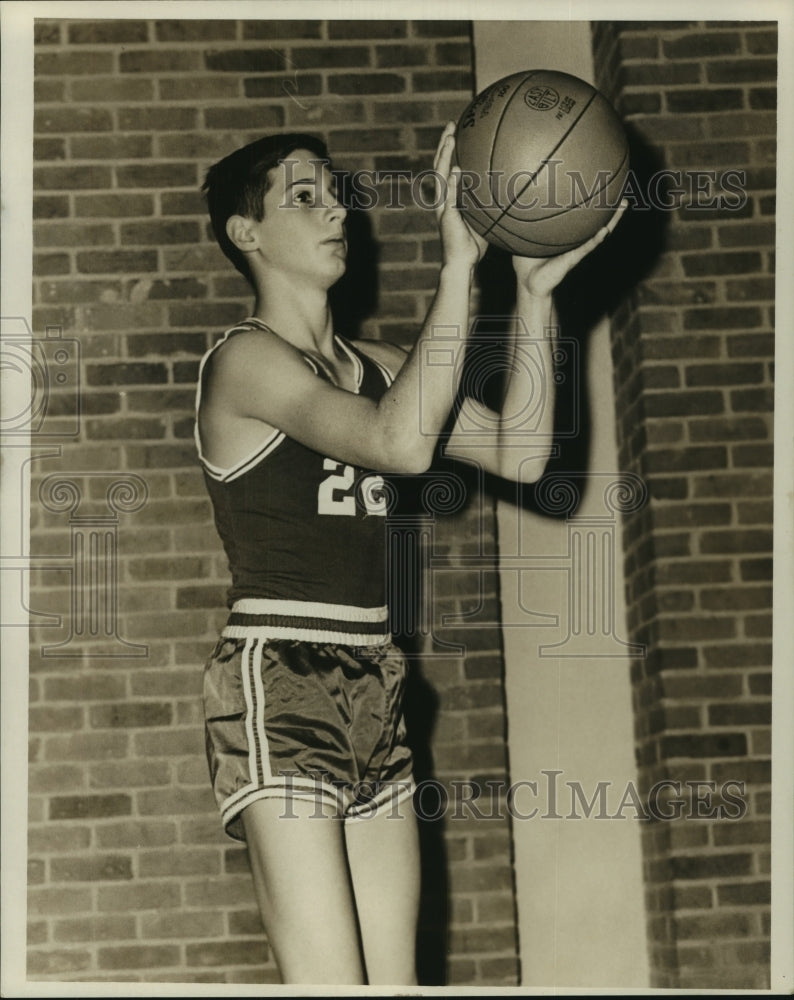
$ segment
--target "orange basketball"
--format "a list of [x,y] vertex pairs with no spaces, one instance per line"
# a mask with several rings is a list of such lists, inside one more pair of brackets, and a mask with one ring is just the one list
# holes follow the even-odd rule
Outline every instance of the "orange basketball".
[[590,84],[570,74],[549,70],[528,70],[505,77],[484,89],[467,107],[457,124],[456,147],[457,162],[463,172],[461,207],[470,226],[491,243],[516,255],[537,257],[552,256],[581,245],[607,223],[618,206],[629,167],[628,141],[621,122],[611,104]]

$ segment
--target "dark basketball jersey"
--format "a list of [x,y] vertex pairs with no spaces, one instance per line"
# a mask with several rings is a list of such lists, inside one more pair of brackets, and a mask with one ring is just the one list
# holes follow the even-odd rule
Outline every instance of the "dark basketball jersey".
[[[229,561],[233,581],[227,597],[233,612],[230,626],[260,625],[279,637],[329,641],[369,641],[386,638],[388,627],[386,603],[386,495],[382,478],[373,472],[324,456],[274,429],[251,454],[226,470],[213,465],[203,457],[197,419],[195,437],[207,487],[213,506],[216,526]],[[388,371],[338,335],[335,342],[351,358],[356,370],[357,392],[377,401],[392,380]],[[196,401],[197,413],[205,364],[214,350],[240,330],[269,329],[261,321],[251,318],[230,330],[202,359]],[[303,356],[318,377],[331,380],[329,374],[314,357]]]

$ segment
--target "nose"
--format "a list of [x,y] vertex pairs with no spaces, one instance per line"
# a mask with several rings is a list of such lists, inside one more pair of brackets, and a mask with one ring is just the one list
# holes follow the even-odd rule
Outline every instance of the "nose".
[[347,209],[336,194],[337,193],[331,193],[331,197],[330,210],[331,216],[334,221],[344,221],[347,214]]

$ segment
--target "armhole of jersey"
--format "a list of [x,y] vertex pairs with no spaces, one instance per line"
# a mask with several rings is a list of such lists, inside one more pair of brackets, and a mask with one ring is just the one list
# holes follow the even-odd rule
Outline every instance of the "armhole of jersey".
[[[210,463],[203,454],[200,435],[198,417],[205,366],[212,354],[235,334],[254,328],[270,330],[268,326],[254,317],[249,317],[226,331],[222,337],[210,348],[205,353],[200,361],[197,383],[195,401],[194,440],[200,463],[210,477],[216,481],[229,482],[244,474],[274,451],[287,435],[275,429],[249,454],[229,468],[223,468]],[[316,368],[310,360],[304,356],[307,361],[316,373]]]
[[363,366],[362,357],[374,365],[380,372],[388,389],[393,383],[396,376],[381,362],[373,357],[367,352],[348,343],[342,338],[337,335],[337,339],[344,348],[348,354],[358,364],[357,373],[358,384],[359,390],[363,379]]
[[363,382],[364,372],[364,368],[363,363],[358,353],[352,346],[348,344],[344,338],[336,333],[335,339],[352,361],[355,367],[356,393],[359,393]]
[[370,358],[380,371],[383,377],[387,387],[391,386],[394,381],[394,377],[388,368],[386,368],[380,361]]

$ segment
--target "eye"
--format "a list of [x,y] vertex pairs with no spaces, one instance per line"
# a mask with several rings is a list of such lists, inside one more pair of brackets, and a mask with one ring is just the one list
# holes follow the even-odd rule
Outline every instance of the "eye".
[[314,192],[308,189],[306,189],[295,192],[295,201],[300,204],[313,205],[314,203]]

